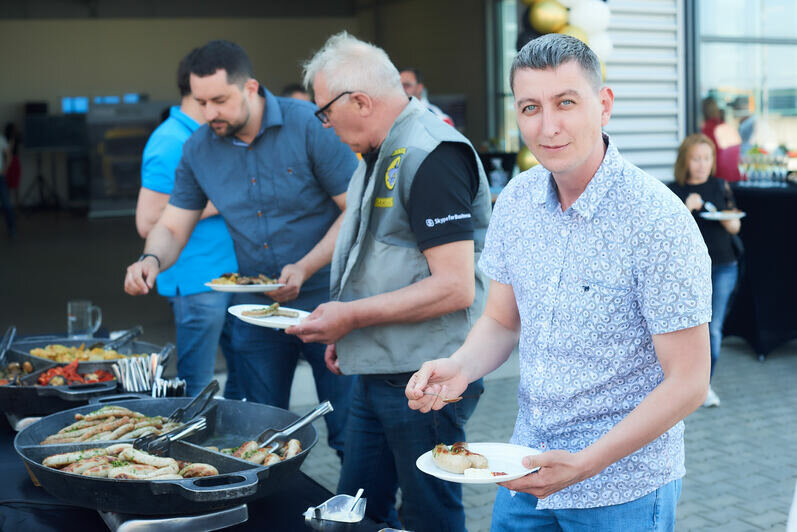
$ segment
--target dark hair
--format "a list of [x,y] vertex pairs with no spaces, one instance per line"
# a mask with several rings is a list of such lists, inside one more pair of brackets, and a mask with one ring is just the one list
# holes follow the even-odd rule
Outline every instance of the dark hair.
[[202,77],[214,75],[218,69],[226,70],[228,84],[236,83],[241,86],[249,79],[254,77],[254,71],[250,60],[244,49],[235,43],[224,40],[216,40],[208,43],[192,52],[190,63],[190,73]]
[[296,92],[307,93],[307,90],[300,84],[296,83],[292,83],[287,85],[282,89],[281,96],[286,97],[290,96]]
[[712,97],[706,97],[702,102],[702,109],[703,115],[706,120],[712,119],[717,120],[723,120],[722,112],[716,100]]
[[399,70],[400,74],[402,72],[412,72],[414,75],[416,79],[416,83],[420,84],[423,83],[423,77],[421,73],[417,68],[409,67],[407,68],[403,68]]
[[568,35],[553,33],[533,39],[524,45],[514,58],[510,72],[510,87],[514,93],[514,78],[517,70],[526,68],[534,70],[544,70],[550,68],[554,68],[571,61],[577,62],[581,67],[588,81],[595,91],[599,91],[602,85],[601,69],[599,60],[595,54],[588,46],[578,39]]
[[17,135],[17,131],[16,126],[13,122],[6,122],[4,129],[4,137],[10,142],[16,140]]
[[193,60],[193,57],[199,49],[195,48],[184,57],[179,63],[177,73],[177,85],[181,98],[191,94],[190,80],[191,68],[191,64]]

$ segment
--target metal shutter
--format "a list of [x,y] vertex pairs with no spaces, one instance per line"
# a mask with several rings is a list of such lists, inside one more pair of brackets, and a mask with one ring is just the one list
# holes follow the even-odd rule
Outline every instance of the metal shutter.
[[610,35],[614,44],[614,50],[606,64],[606,82],[614,91],[615,99],[612,117],[604,130],[610,135],[624,157],[652,175],[664,181],[671,181],[677,149],[685,133],[685,112],[683,72],[684,42],[683,15],[683,0],[609,0],[608,4],[611,9]]

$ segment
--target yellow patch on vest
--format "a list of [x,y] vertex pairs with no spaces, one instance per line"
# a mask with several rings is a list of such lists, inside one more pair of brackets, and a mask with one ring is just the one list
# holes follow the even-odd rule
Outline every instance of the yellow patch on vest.
[[399,166],[401,161],[401,155],[398,155],[392,160],[387,169],[385,176],[385,183],[388,190],[392,190],[394,188],[397,181],[398,177]]
[[377,197],[374,202],[374,206],[378,208],[388,208],[393,207],[393,197]]
[[405,149],[407,148],[400,148],[396,150],[391,154],[391,157],[396,157],[394,156],[405,154],[407,150]]

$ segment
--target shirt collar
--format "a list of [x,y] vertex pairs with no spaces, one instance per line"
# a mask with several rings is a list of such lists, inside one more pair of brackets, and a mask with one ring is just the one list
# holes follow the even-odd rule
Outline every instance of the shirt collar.
[[[261,120],[261,127],[252,143],[260,137],[268,128],[282,126],[284,122],[281,109],[275,96],[261,85],[258,86],[258,95],[265,98],[263,113]],[[248,147],[250,145],[241,141],[235,137],[232,137],[231,141],[233,145]]]
[[186,128],[192,133],[201,126],[201,125],[188,115],[186,113],[182,112],[179,106],[172,106],[170,110],[170,118],[173,118]]
[[[611,187],[614,181],[613,174],[620,167],[621,157],[616,147],[607,134],[603,132],[603,139],[607,147],[602,163],[583,192],[571,207],[576,212],[587,219],[591,219],[595,213],[602,198]],[[540,204],[559,205],[555,183],[551,173],[546,170],[543,174],[543,178],[534,180],[531,189],[531,199],[533,203]]]

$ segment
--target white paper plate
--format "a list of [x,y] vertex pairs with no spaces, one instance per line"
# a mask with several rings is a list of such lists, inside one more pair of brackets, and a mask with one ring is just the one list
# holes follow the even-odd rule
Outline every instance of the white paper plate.
[[540,454],[540,450],[507,443],[468,443],[468,450],[484,455],[488,460],[488,467],[491,472],[503,472],[507,474],[488,478],[469,478],[462,474],[457,474],[446,471],[437,467],[434,462],[431,449],[417,459],[416,466],[423,472],[443,480],[465,484],[490,484],[509,481],[519,478],[537,470],[535,469],[530,470],[523,466],[522,459],[526,456]]
[[284,329],[294,325],[298,325],[310,313],[302,310],[285,307],[280,307],[281,309],[289,311],[294,311],[299,313],[299,317],[295,318],[276,316],[260,317],[244,316],[242,312],[265,308],[268,305],[246,304],[232,306],[227,309],[229,313],[247,323],[259,326],[278,329]]
[[273,291],[286,285],[283,284],[251,284],[247,285],[227,284],[215,284],[211,282],[206,282],[205,285],[215,291],[233,293],[260,293]]
[[700,215],[703,218],[708,220],[717,221],[739,219],[744,218],[747,214],[744,212],[720,211],[716,211],[714,212],[701,212]]

